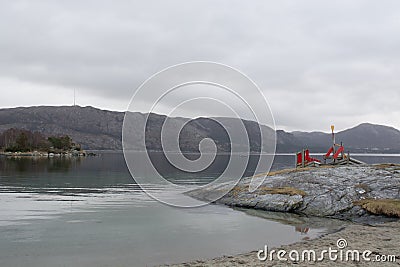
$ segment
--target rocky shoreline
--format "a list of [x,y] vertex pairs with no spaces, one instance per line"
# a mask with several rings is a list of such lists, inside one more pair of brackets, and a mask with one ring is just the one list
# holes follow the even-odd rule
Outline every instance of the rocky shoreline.
[[[400,164],[380,164],[351,167],[347,166],[328,168],[314,168],[295,170],[285,170],[274,173],[266,178],[261,186],[255,192],[249,192],[250,178],[244,178],[225,196],[215,202],[233,207],[239,207],[264,210],[268,211],[289,212],[306,215],[349,220],[356,222],[363,222],[383,218],[387,215],[391,217],[400,217],[400,213],[396,213],[396,208],[400,208]],[[209,187],[189,192],[189,196],[205,201],[210,201],[222,186],[218,185],[214,188]],[[387,211],[384,203],[373,203],[383,200],[393,200]],[[370,209],[371,203],[376,206],[383,205],[380,209]]]
[[[318,168],[295,170],[286,170],[272,173],[255,192],[250,193],[248,189],[251,179],[245,178],[231,191],[227,195],[215,202],[233,207],[246,208],[245,212],[257,216],[263,216],[262,212],[267,211],[265,219],[280,220],[288,213],[299,214],[298,220],[293,224],[307,220],[311,216],[344,220],[342,226],[314,240],[304,240],[300,242],[271,249],[289,251],[295,250],[301,252],[305,250],[314,250],[318,253],[322,250],[331,247],[338,250],[338,240],[346,240],[346,247],[341,250],[354,250],[361,251],[358,255],[367,250],[372,252],[368,257],[369,261],[362,258],[358,261],[346,260],[332,260],[327,257],[320,261],[307,261],[287,259],[283,261],[276,258],[272,260],[261,261],[257,256],[258,251],[251,252],[233,256],[224,256],[219,258],[207,260],[200,260],[171,266],[291,266],[308,266],[312,265],[323,266],[352,266],[356,265],[371,266],[400,266],[400,260],[400,219],[400,164],[378,164],[352,167]],[[217,187],[192,191],[188,195],[208,202],[221,187]],[[386,261],[377,263],[378,259]]]
[[62,157],[80,157],[91,156],[95,156],[96,154],[92,152],[87,152],[83,150],[81,151],[70,150],[72,151],[61,151],[57,153],[55,153],[44,151],[23,152],[1,152],[0,150],[0,156],[8,157],[13,158],[27,157],[40,158]]

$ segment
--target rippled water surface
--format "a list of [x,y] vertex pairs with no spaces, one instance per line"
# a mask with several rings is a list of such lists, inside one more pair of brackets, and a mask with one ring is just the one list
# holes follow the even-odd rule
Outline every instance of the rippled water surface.
[[[139,187],[130,176],[121,153],[103,153],[95,157],[64,159],[0,158],[0,266],[142,266],[184,261],[238,253],[262,248],[266,244],[271,246],[296,241],[306,237],[313,237],[326,230],[320,224],[313,228],[309,221],[304,225],[283,224],[281,220],[270,220],[244,212],[217,205],[189,209],[175,208],[159,203],[148,197]],[[222,158],[222,163],[198,175],[175,173],[167,166],[161,169],[174,182],[194,185],[208,183],[217,177],[226,159]],[[294,156],[277,156],[273,168],[292,167]],[[381,161],[400,162],[399,157],[392,157]],[[379,157],[367,157],[369,161],[379,162]],[[163,190],[163,188],[155,187],[151,190]],[[251,166],[246,174],[251,173]],[[300,229],[308,229],[306,233]]]

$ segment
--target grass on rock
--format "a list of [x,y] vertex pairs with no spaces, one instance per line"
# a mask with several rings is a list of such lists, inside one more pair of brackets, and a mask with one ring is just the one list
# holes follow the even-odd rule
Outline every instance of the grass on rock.
[[373,214],[380,215],[384,215],[392,217],[400,217],[400,199],[363,199],[365,200],[361,200],[354,202],[354,204],[360,206],[364,209]]

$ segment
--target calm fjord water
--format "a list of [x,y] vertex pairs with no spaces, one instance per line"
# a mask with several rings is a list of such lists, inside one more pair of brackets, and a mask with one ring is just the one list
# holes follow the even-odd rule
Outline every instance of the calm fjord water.
[[[262,248],[266,243],[270,246],[296,241],[302,238],[315,236],[325,229],[311,229],[307,234],[296,232],[295,227],[249,215],[240,211],[217,205],[210,205],[200,208],[187,209],[175,208],[158,203],[143,193],[130,176],[121,153],[103,153],[96,157],[65,159],[56,158],[46,159],[21,158],[17,159],[0,158],[0,266],[142,266],[185,261],[194,259],[215,257],[225,254],[233,254]],[[154,159],[159,162],[160,172],[176,183],[203,184],[212,181],[223,168],[228,156],[221,156],[217,164],[197,176],[174,171],[164,164],[162,157],[155,155]],[[292,155],[276,156],[273,169],[292,167],[294,159]],[[367,163],[384,162],[400,162],[400,157],[389,156],[357,157]],[[245,175],[253,173],[251,165]]]

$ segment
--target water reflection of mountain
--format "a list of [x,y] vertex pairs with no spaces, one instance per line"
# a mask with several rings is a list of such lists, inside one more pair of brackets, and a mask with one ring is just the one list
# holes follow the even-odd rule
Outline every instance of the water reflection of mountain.
[[14,157],[9,158],[5,157],[0,160],[0,170],[5,173],[10,172],[30,172],[34,173],[43,172],[68,172],[73,166],[80,165],[83,159],[79,157],[61,157],[47,158],[37,157],[39,158],[31,157],[22,157],[18,158]]
[[47,193],[66,194],[87,192],[92,192],[87,188],[108,188],[122,185],[124,187],[134,182],[127,169],[122,153],[112,153],[108,154],[104,154],[94,157],[63,157],[41,158],[30,158],[26,157],[16,158],[0,157],[0,192],[3,190],[10,190],[18,192],[24,192],[33,190]]

